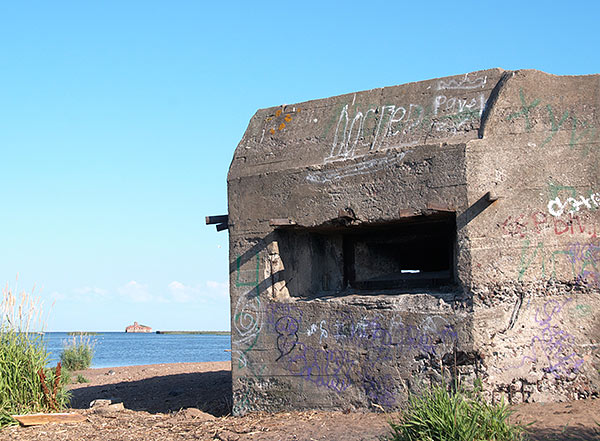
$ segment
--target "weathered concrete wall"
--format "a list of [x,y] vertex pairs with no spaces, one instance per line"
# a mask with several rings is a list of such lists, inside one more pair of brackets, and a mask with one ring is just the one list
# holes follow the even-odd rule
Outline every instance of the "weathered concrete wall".
[[512,400],[553,400],[598,394],[600,362],[598,348],[600,338],[598,256],[598,171],[600,76],[558,77],[534,71],[506,72],[496,69],[257,111],[237,149],[228,175],[234,407],[236,414],[258,409],[399,407],[405,400],[409,390],[459,374],[468,381],[479,378],[490,398],[505,394]]
[[598,210],[600,199],[597,194],[600,174],[598,149],[599,145],[600,76],[560,77],[534,71],[520,71],[511,74],[501,88],[498,100],[491,108],[482,140],[469,144],[467,159],[469,199],[473,201],[483,189],[492,188],[501,198],[465,227],[471,250],[474,305],[474,332],[475,346],[485,359],[486,375],[483,380],[494,390],[503,389],[517,400],[554,400],[573,399],[598,393],[600,321],[598,290],[599,286],[600,242],[596,233],[600,218]]

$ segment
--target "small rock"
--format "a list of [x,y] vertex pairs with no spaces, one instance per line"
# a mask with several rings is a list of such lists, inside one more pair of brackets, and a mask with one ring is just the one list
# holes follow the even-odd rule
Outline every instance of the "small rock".
[[105,374],[106,375],[115,375],[116,372],[113,370],[112,369],[108,370]]
[[117,403],[111,404],[107,408],[111,411],[121,411],[125,409],[124,404],[121,402]]
[[96,407],[94,411],[95,413],[100,414],[110,414],[115,413],[121,411],[123,411],[125,408],[122,402],[111,404],[104,406]]
[[101,407],[105,407],[111,405],[112,401],[109,399],[97,399],[92,401],[91,401],[89,406],[90,408]]
[[183,416],[186,419],[193,419],[199,421],[203,421],[214,420],[215,418],[214,416],[204,412],[196,408],[187,408],[180,411],[179,415]]

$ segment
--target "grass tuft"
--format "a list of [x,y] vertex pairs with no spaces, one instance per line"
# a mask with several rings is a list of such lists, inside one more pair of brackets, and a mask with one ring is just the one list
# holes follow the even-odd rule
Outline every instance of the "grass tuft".
[[78,383],[89,383],[89,379],[88,379],[84,376],[80,374],[77,374],[76,381]]
[[512,412],[507,404],[503,402],[491,405],[486,402],[477,391],[471,392],[458,388],[454,391],[444,385],[433,385],[421,395],[409,397],[408,407],[402,414],[399,422],[390,422],[392,432],[389,441],[482,441],[486,440],[505,441],[518,441],[526,439],[524,426],[510,423],[509,418]]
[[10,415],[61,410],[69,403],[69,397],[64,387],[65,383],[59,368],[47,369],[48,355],[40,331],[42,330],[41,307],[39,300],[32,295],[25,292],[15,295],[8,285],[2,291],[2,298],[0,304],[0,427],[17,423]]
[[66,370],[73,371],[80,370],[89,368],[91,365],[94,353],[94,342],[92,342],[88,336],[80,335],[72,338],[72,339],[64,341],[64,347],[59,359]]

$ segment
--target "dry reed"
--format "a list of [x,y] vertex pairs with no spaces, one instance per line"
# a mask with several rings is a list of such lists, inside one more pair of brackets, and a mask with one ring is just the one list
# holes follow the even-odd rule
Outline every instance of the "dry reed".
[[[63,408],[67,403],[69,398],[57,372],[47,368],[48,356],[42,337],[43,326],[42,309],[40,298],[24,291],[19,292],[15,289],[11,289],[8,284],[2,291],[2,298],[0,304],[0,427],[14,422],[10,415],[37,412],[42,412],[50,410],[54,407],[58,409]],[[57,406],[49,406],[48,401],[45,397],[44,390],[48,385],[57,389],[55,402]]]

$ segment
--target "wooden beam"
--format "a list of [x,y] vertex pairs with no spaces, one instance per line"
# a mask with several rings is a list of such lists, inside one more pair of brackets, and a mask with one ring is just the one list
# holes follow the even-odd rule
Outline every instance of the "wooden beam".
[[30,426],[51,423],[76,423],[86,421],[86,417],[77,413],[51,413],[47,414],[43,413],[37,413],[39,414],[17,415],[11,416],[23,426]]
[[398,214],[399,217],[402,218],[417,216],[418,213],[411,209],[399,209]]
[[228,223],[220,223],[216,225],[216,229],[218,232],[221,231],[228,229],[229,227]]
[[218,215],[216,216],[207,216],[205,217],[206,223],[206,225],[228,223],[228,215]]
[[439,204],[433,203],[428,203],[427,205],[427,209],[431,211],[440,212],[447,212],[451,213],[457,211],[451,207]]
[[291,226],[296,225],[296,222],[288,218],[280,218],[276,219],[270,219],[269,224],[271,226]]
[[492,203],[498,200],[499,198],[499,197],[495,192],[491,191],[490,191],[485,194],[485,196],[486,200],[491,203]]

